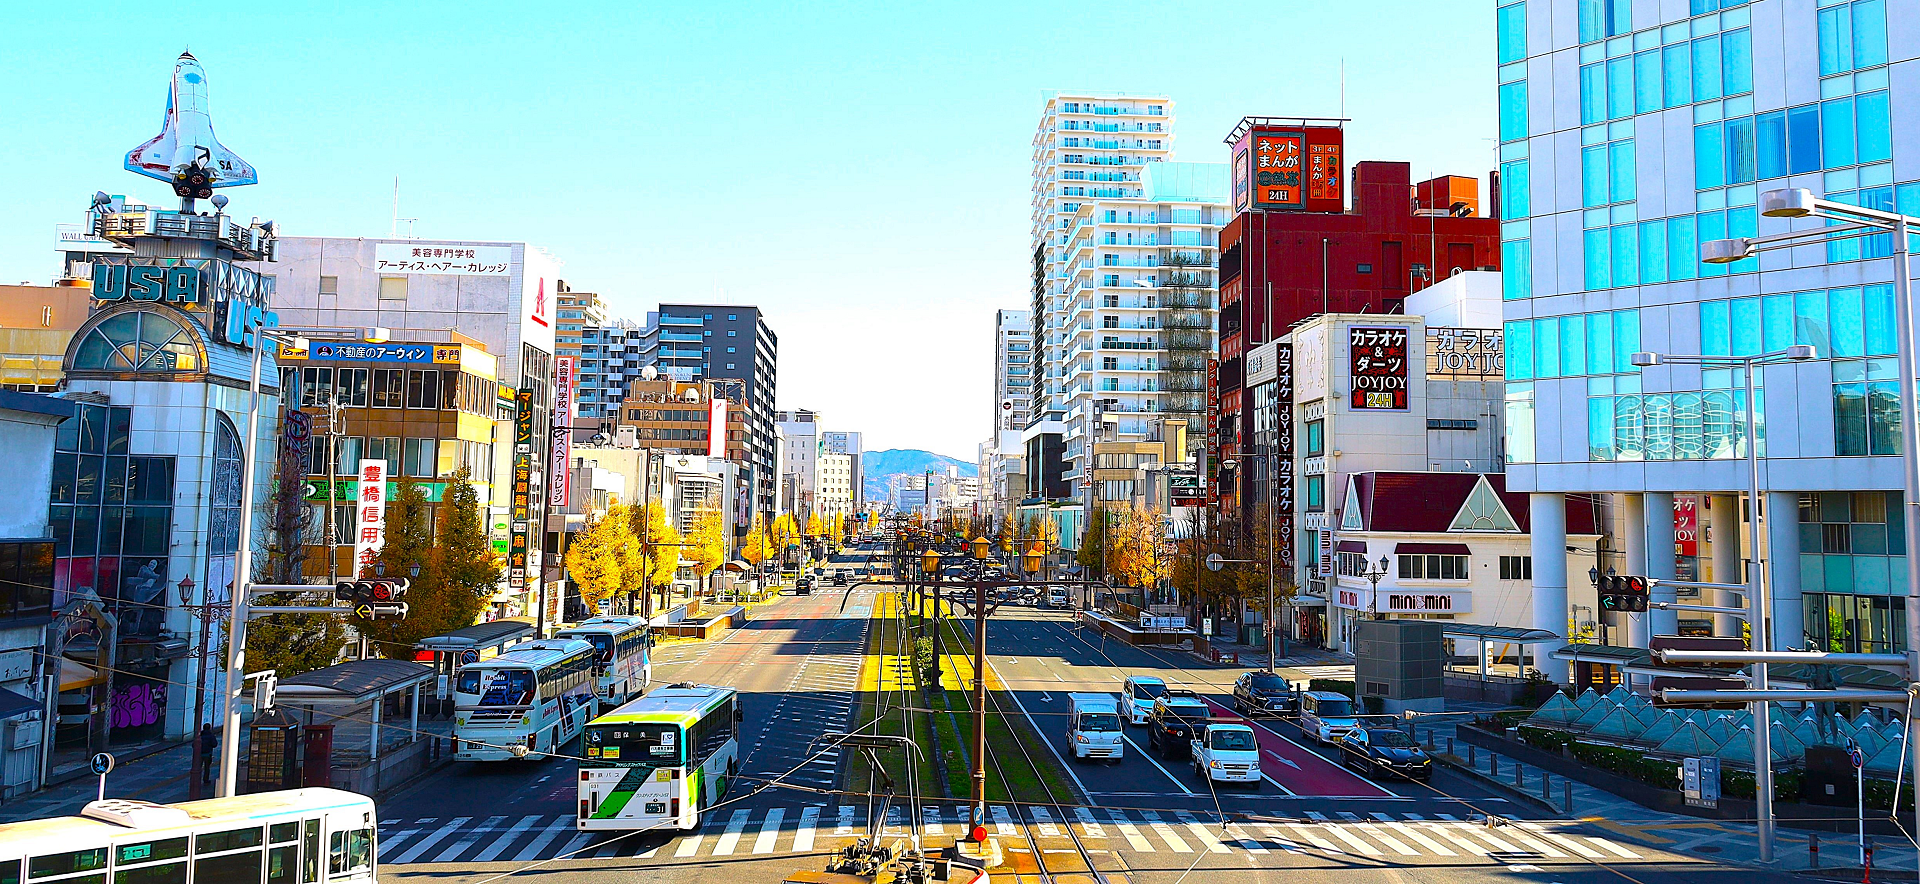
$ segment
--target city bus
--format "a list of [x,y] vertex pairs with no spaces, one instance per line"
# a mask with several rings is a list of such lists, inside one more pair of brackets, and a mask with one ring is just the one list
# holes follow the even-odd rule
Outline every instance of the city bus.
[[578,829],[593,831],[660,829],[692,830],[699,825],[701,811],[723,798],[738,770],[738,726],[743,717],[737,693],[730,688],[682,683],[660,688],[588,723],[583,740],[584,756],[580,762]]
[[341,884],[376,881],[375,834],[378,827],[372,798],[324,787],[261,793],[164,805],[122,798],[88,802],[78,815],[0,824],[0,882],[31,881],[38,884],[105,884],[110,881],[149,884],[223,884],[237,880],[270,884]]
[[454,684],[456,760],[472,761],[540,759],[577,735],[589,718],[594,699],[594,669],[599,657],[590,642],[577,639],[547,639],[518,644],[495,657],[462,667]]
[[598,656],[594,671],[595,681],[596,713],[609,710],[644,692],[651,681],[652,671],[650,648],[653,642],[647,618],[627,614],[595,617],[557,632],[555,638],[584,640],[593,645]]

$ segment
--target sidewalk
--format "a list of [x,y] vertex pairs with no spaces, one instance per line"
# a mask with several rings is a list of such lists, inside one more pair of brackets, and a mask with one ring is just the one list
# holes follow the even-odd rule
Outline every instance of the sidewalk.
[[[172,803],[188,800],[192,750],[190,741],[158,745],[156,750],[136,756],[116,751],[116,768],[107,778],[107,797],[137,799],[159,803]],[[0,809],[0,823],[78,813],[85,804],[98,796],[99,778],[83,770],[82,775],[60,782],[57,770],[56,782],[38,791],[6,802]]]
[[[1760,863],[1756,826],[1735,822],[1710,820],[1652,810],[1582,782],[1572,781],[1572,812],[1561,815],[1607,830],[1612,835],[1656,848],[1722,862],[1798,872],[1813,868],[1808,842],[1817,837],[1819,845],[1818,866],[1822,871],[1850,868],[1859,876],[1858,846],[1855,837],[1831,832],[1809,832],[1776,825],[1773,863]],[[1471,748],[1472,765],[1468,765],[1469,747],[1455,738],[1454,722],[1418,726],[1418,738],[1424,745],[1431,736],[1436,756],[1467,774],[1512,791],[1518,769],[1521,790],[1538,799],[1543,771],[1481,747]],[[1874,846],[1874,868],[1912,877],[1917,857],[1913,844],[1886,836],[1869,836]],[[1567,779],[1553,774],[1549,791],[1551,805],[1562,809]],[[1446,754],[1451,741],[1454,755]]]

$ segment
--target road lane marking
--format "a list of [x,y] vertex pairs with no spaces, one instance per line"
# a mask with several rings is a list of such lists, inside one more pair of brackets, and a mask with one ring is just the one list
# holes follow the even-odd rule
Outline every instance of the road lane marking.
[[1567,858],[1567,854],[1561,852],[1544,840],[1535,838],[1513,826],[1509,826],[1501,833],[1506,837],[1512,839],[1524,845],[1530,845],[1537,851],[1548,857],[1555,858]]
[[1112,820],[1128,841],[1133,850],[1140,852],[1155,852],[1154,846],[1142,836],[1138,828],[1125,816],[1124,812],[1116,809],[1108,811]]
[[1059,837],[1063,834],[1055,824],[1051,814],[1047,808],[1040,806],[1029,806],[1028,811],[1043,836],[1054,837]]
[[989,809],[994,821],[995,828],[998,835],[1010,837],[1016,834],[1012,819],[1007,807],[999,805],[992,805]]
[[802,809],[799,826],[795,836],[793,848],[794,852],[811,852],[813,845],[818,818],[823,807],[819,805],[810,805]]
[[1606,838],[1591,836],[1585,836],[1600,847],[1616,854],[1624,858],[1635,859],[1643,858],[1637,854],[1620,846]]
[[1332,821],[1322,813],[1308,811],[1306,815],[1317,823],[1323,824],[1322,828],[1334,836],[1346,842],[1361,852],[1373,856],[1379,856],[1383,855],[1382,851],[1368,843],[1356,838],[1340,824]]
[[853,826],[856,809],[853,805],[840,805],[837,810],[837,824],[833,835],[840,836],[849,836],[853,834]]
[[1081,826],[1083,837],[1105,839],[1106,835],[1103,827],[1098,823],[1089,809],[1083,806],[1074,807],[1075,816]]
[[1321,837],[1317,830],[1303,824],[1288,824],[1288,827],[1295,831],[1299,836],[1320,849],[1337,854],[1346,854],[1343,850],[1331,842]]
[[1393,830],[1415,841],[1438,855],[1455,857],[1455,853],[1411,827],[1392,819],[1385,814],[1373,813],[1372,816],[1382,821],[1383,827]]
[[684,837],[674,855],[678,858],[684,858],[694,856],[698,851],[703,838],[702,834],[697,830]]
[[1551,842],[1566,847],[1587,858],[1603,858],[1604,854],[1597,852],[1573,839],[1554,832],[1548,831],[1537,824],[1529,823],[1518,823],[1518,827],[1532,832],[1544,839],[1551,839]]
[[1469,835],[1493,845],[1495,850],[1509,853],[1518,852],[1522,849],[1507,843],[1491,835],[1485,827],[1469,823],[1462,822],[1452,824],[1455,829],[1464,835]]
[[406,864],[412,862],[434,845],[454,834],[466,823],[470,821],[471,817],[459,817],[448,822],[443,828],[416,842],[414,846],[391,861],[394,864]]
[[754,842],[752,849],[752,854],[765,854],[773,851],[780,831],[780,827],[786,811],[782,808],[773,808],[767,812],[760,831]]
[[475,858],[472,862],[488,862],[493,860],[501,853],[526,830],[545,818],[544,815],[525,815]]
[[1227,834],[1235,843],[1250,854],[1259,855],[1267,855],[1270,851],[1243,826],[1237,826],[1233,823],[1226,823],[1223,827]]
[[1196,794],[1186,786],[1183,782],[1155,759],[1154,755],[1123,733],[1123,737],[1130,746],[1131,744],[1140,757],[1144,758],[1165,776],[1184,793],[1190,796]]
[[1193,852],[1190,846],[1176,834],[1169,824],[1160,820],[1157,812],[1144,810],[1139,812],[1147,823],[1175,853],[1189,853]]
[[1262,822],[1253,824],[1257,828],[1274,844],[1288,853],[1301,853],[1304,849],[1294,841],[1283,834],[1275,824]]
[[944,836],[944,827],[941,809],[937,806],[925,806],[923,810],[923,827],[926,835],[939,836]]
[[1211,852],[1220,853],[1230,853],[1229,849],[1190,813],[1181,812],[1176,814],[1176,818],[1187,826],[1189,830],[1193,832],[1198,840],[1205,844]]
[[551,824],[533,841],[514,855],[511,862],[524,862],[539,858],[545,847],[563,832],[574,828],[574,820],[562,815]]

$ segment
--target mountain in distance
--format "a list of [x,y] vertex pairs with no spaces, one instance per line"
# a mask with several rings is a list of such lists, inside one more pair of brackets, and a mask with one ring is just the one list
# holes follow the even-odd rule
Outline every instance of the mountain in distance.
[[920,476],[930,469],[943,474],[951,467],[957,468],[959,476],[972,477],[977,476],[977,467],[975,463],[919,449],[890,449],[863,452],[862,465],[864,476],[865,499],[876,504],[891,501],[889,478],[900,475]]

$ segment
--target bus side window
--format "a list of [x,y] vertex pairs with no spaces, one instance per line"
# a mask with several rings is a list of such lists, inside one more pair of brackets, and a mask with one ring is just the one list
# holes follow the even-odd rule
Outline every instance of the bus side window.
[[302,874],[300,879],[303,884],[311,884],[320,880],[320,820],[306,820],[303,824]]
[[0,862],[0,884],[20,884],[22,876],[21,871],[21,860]]
[[370,864],[371,833],[369,829],[355,829],[351,830],[332,832],[330,840],[330,874],[338,875],[366,867]]

